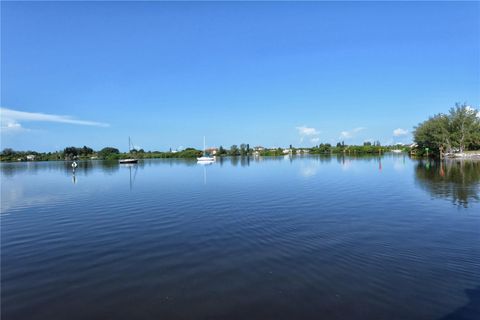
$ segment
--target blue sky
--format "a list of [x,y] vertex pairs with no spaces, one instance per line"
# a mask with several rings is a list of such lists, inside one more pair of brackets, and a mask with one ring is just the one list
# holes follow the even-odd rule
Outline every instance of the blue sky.
[[71,145],[98,148],[111,145],[126,151],[130,135],[135,145],[150,150],[162,150],[184,146],[202,147],[204,134],[208,145],[225,146],[243,143],[268,146],[311,145],[321,142],[354,144],[373,139],[385,143],[411,141],[411,128],[434,113],[445,112],[457,102],[465,102],[478,108],[480,100],[480,4],[475,2],[183,2],[1,2],[1,95],[2,147],[51,151]]

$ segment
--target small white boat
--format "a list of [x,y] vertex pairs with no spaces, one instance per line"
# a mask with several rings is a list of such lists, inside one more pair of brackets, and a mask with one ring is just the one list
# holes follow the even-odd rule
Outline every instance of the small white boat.
[[121,159],[120,158],[119,163],[123,164],[127,164],[138,163],[138,159]]
[[[120,159],[119,162],[121,164],[133,164],[138,162],[138,159],[130,158],[126,158],[128,159]],[[131,140],[129,136],[129,155],[131,152],[131,148],[132,150],[131,145]]]
[[203,156],[199,157],[197,157],[197,163],[204,164],[209,164],[215,162],[215,157],[207,156],[206,151],[205,136],[204,139],[204,149]]
[[203,157],[198,157],[197,160],[198,163],[211,163],[215,162],[215,158],[214,157],[202,156]]
[[400,153],[403,151],[398,149],[394,149],[392,150],[391,151],[391,152],[396,153]]

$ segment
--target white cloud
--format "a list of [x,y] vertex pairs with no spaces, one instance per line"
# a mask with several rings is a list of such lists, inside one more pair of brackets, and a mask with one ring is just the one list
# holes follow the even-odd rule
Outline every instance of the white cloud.
[[19,133],[25,131],[29,131],[23,127],[22,126],[22,125],[14,120],[5,118],[4,118],[2,114],[1,118],[1,122],[0,120],[1,126],[0,126],[2,134],[3,133]]
[[14,132],[23,130],[27,130],[22,126],[21,122],[47,122],[64,123],[78,125],[94,126],[103,127],[108,127],[110,124],[105,123],[83,120],[76,119],[70,116],[39,113],[26,112],[9,109],[0,107],[1,125],[1,132]]
[[318,130],[312,127],[302,126],[298,126],[300,127],[296,127],[296,128],[299,132],[300,135],[305,136],[310,136],[319,135],[320,133]]
[[366,129],[365,127],[358,127],[348,131],[342,131],[340,134],[340,138],[349,139],[354,137],[356,133],[357,133]]
[[408,130],[400,128],[396,128],[398,129],[393,130],[393,135],[397,137],[402,136],[404,136],[408,134],[409,132]]
[[319,140],[318,136],[320,135],[320,130],[319,132],[316,128],[310,127],[308,127],[304,125],[305,126],[300,126],[296,127],[297,130],[300,136],[300,142],[303,142],[304,138],[307,137],[311,137],[310,141],[313,143],[318,142]]

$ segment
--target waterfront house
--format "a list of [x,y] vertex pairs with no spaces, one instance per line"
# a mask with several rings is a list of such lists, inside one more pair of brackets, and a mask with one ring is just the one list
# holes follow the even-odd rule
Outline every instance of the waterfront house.
[[218,148],[214,147],[209,148],[205,149],[205,152],[208,154],[212,155],[216,155],[218,152]]

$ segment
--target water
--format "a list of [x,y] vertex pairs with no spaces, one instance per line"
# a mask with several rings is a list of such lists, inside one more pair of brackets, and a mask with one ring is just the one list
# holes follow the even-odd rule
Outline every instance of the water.
[[480,162],[462,161],[439,163],[413,160],[401,155],[378,158],[309,157],[249,159],[227,159],[207,167],[185,160],[147,160],[134,166],[97,161],[80,163],[74,176],[68,162],[53,162],[1,164],[1,313],[2,319],[384,319],[480,319]]

